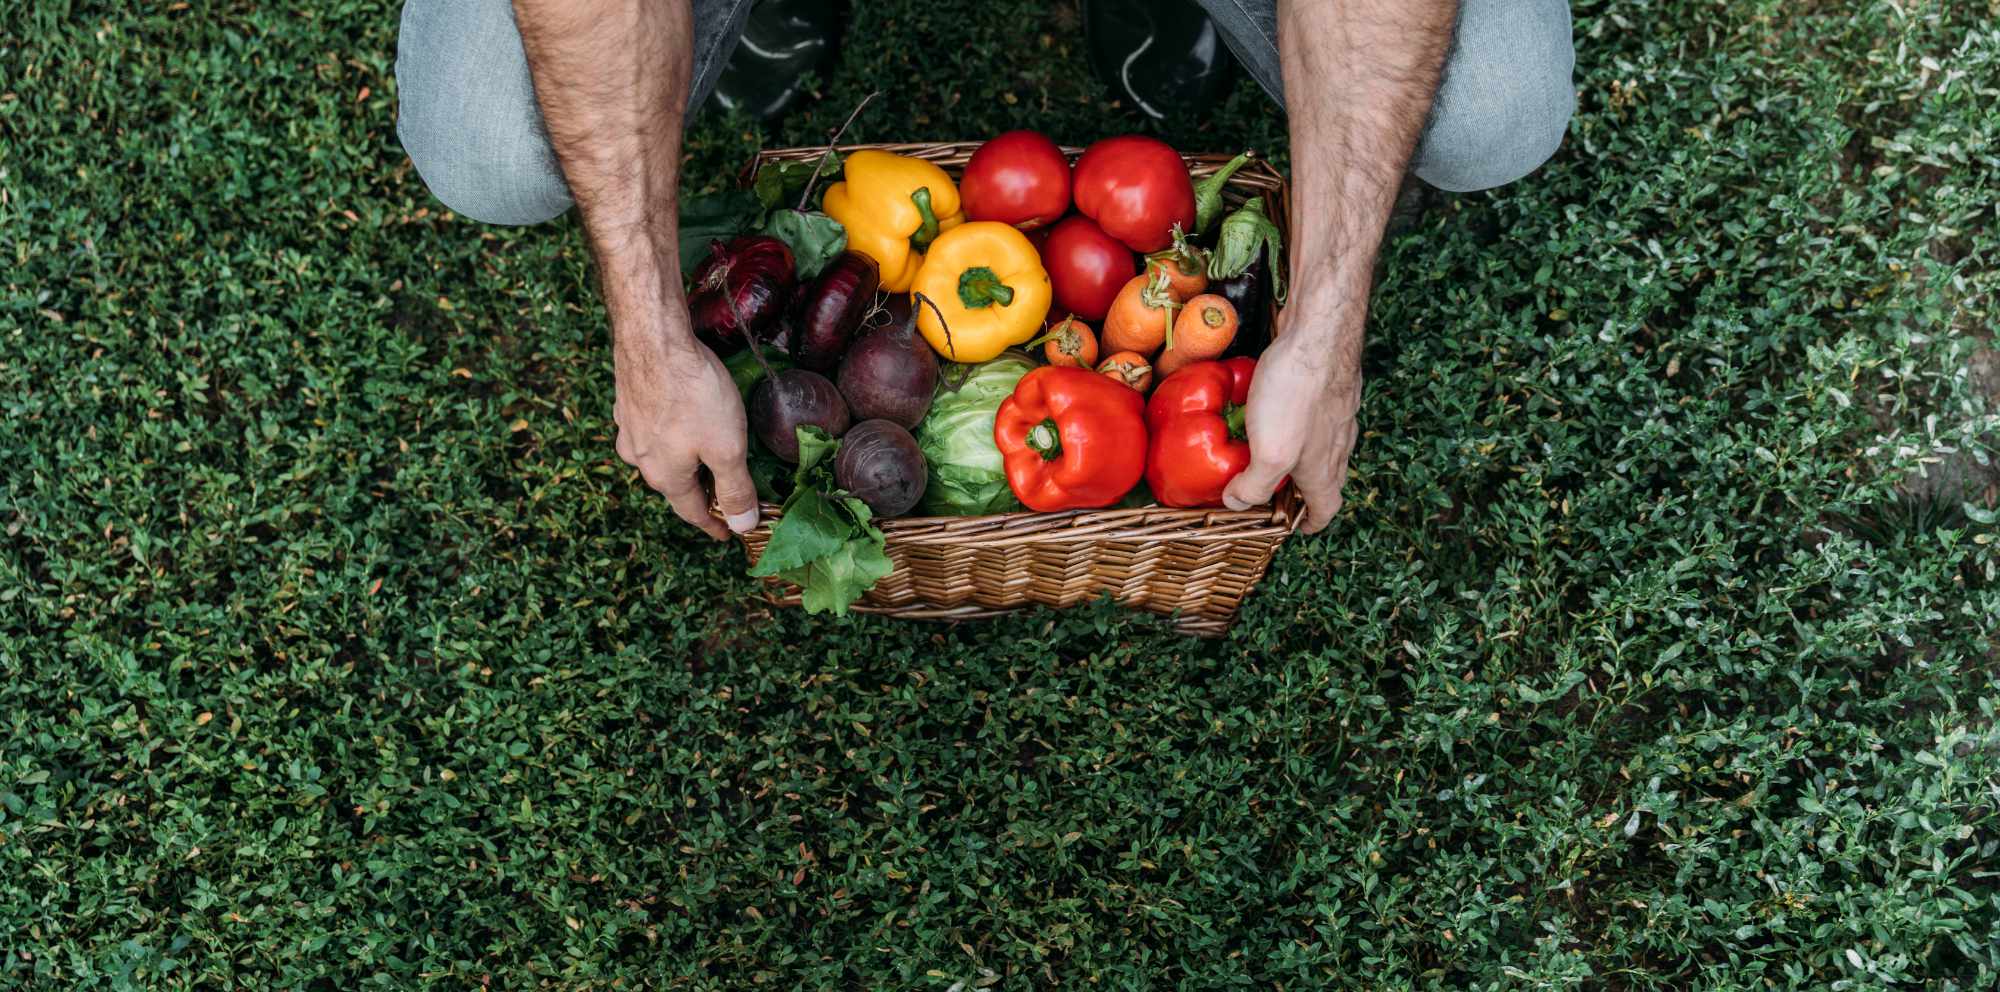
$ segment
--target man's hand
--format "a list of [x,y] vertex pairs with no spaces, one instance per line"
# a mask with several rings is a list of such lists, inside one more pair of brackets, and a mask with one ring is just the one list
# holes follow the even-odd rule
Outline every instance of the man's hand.
[[[647,485],[665,495],[678,515],[713,538],[726,539],[730,531],[743,533],[758,525],[757,491],[747,469],[747,422],[739,394],[727,370],[708,348],[693,343],[685,333],[671,336],[637,332],[623,337],[644,340],[680,340],[680,345],[621,349],[614,414],[617,427],[616,450],[619,457],[639,470]],[[716,499],[723,521],[711,514],[699,474],[705,465],[714,479]]]
[[1291,298],[1257,370],[1245,415],[1253,462],[1225,491],[1225,505],[1238,509],[1265,502],[1289,473],[1308,505],[1303,530],[1322,530],[1340,508],[1350,454],[1357,436],[1361,351],[1373,264],[1394,200],[1435,94],[1455,15],[1457,0],[1348,0],[1338,3],[1285,0],[1279,7],[1278,43],[1290,127],[1295,183],[1291,214]]
[[1343,302],[1322,292],[1316,298],[1300,292],[1282,313],[1279,332],[1258,363],[1246,409],[1246,430],[1251,443],[1252,464],[1228,484],[1223,497],[1227,507],[1240,510],[1267,502],[1288,474],[1307,504],[1302,529],[1309,534],[1321,530],[1341,508],[1349,458],[1356,439],[1361,384],[1358,371],[1327,348],[1323,337],[1302,328],[1336,326],[1342,321],[1358,320],[1366,300]]
[[611,323],[616,389],[617,453],[668,499],[679,516],[718,540],[729,533],[709,511],[699,468],[708,467],[730,530],[746,531],[757,525],[757,502],[746,464],[747,424],[739,395],[723,364],[691,334],[678,259],[678,176],[683,115],[690,87],[693,31],[689,0],[513,0],[546,129],[576,201],[598,266]]

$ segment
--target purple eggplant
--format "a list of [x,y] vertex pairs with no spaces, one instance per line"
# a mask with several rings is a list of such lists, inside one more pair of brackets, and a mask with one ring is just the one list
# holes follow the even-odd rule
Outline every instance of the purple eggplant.
[[1270,341],[1270,290],[1265,262],[1260,257],[1239,274],[1229,278],[1211,281],[1207,291],[1222,296],[1232,304],[1238,314],[1239,326],[1236,334],[1223,357],[1259,356]]

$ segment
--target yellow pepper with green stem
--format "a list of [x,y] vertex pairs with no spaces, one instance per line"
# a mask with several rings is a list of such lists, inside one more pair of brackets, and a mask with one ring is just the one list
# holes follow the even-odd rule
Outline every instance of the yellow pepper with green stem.
[[873,259],[879,265],[881,289],[895,292],[908,292],[922,266],[925,252],[939,235],[965,222],[958,191],[950,178],[940,167],[926,160],[874,150],[851,152],[843,165],[843,180],[828,187],[824,197],[824,211],[845,229],[848,247]]
[[1018,230],[1004,223],[985,221],[962,224],[934,241],[912,288],[933,302],[936,310],[913,302],[920,332],[941,356],[960,363],[984,362],[1036,336],[1048,313],[1052,297],[1051,282],[1034,245]]

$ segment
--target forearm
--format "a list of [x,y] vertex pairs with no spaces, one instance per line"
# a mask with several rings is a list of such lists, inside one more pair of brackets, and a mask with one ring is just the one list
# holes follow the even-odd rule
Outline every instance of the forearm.
[[693,28],[688,0],[513,0],[548,133],[578,207],[599,268],[614,333],[614,354],[621,373],[660,349],[693,346],[684,321],[657,319],[675,305],[684,310],[677,250],[677,190],[683,117],[691,75]]
[[1291,222],[1292,286],[1317,298],[1292,301],[1316,318],[1303,324],[1288,322],[1287,332],[1324,336],[1324,347],[1309,350],[1333,363],[1336,373],[1358,378],[1362,330],[1375,255],[1401,183],[1427,118],[1450,42],[1457,0],[1286,0],[1279,9],[1279,48],[1290,122],[1294,186]]

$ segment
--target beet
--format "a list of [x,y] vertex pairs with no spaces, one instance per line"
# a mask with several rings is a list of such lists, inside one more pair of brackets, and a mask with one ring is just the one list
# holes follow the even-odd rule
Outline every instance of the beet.
[[907,430],[886,419],[863,420],[847,432],[835,457],[833,469],[837,485],[866,503],[877,518],[895,517],[907,512],[919,502],[926,489],[928,472],[919,446]]
[[720,354],[742,346],[746,332],[767,340],[791,300],[796,281],[793,254],[783,241],[766,235],[747,235],[712,244],[710,254],[695,271],[687,300],[692,326],[698,337]]
[[798,426],[817,426],[831,436],[841,437],[850,425],[849,408],[834,385],[823,376],[800,368],[773,372],[758,383],[752,393],[747,413],[752,431],[768,450],[786,462],[796,464],[800,455],[796,432]]
[[890,293],[885,295],[881,316],[870,322],[870,327],[879,326],[876,321],[891,324],[898,324],[910,320],[915,308],[911,293]]
[[841,252],[796,300],[789,336],[789,351],[799,366],[824,373],[838,364],[874,301],[879,285],[879,267],[871,257],[850,250]]
[[838,387],[857,419],[885,419],[907,430],[916,427],[930,407],[940,375],[936,354],[925,340],[915,332],[914,313],[904,320],[868,330],[851,346],[838,371]]

